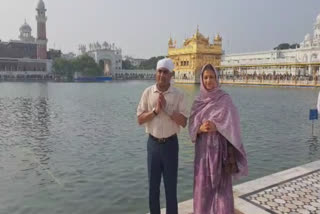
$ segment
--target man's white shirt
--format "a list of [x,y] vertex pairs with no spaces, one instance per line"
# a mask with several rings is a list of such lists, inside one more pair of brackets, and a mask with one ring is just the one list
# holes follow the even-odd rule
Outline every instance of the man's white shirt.
[[[174,134],[179,133],[180,129],[179,125],[170,118],[173,112],[177,112],[183,115],[188,119],[188,114],[185,97],[183,92],[176,88],[170,85],[167,91],[163,92],[166,102],[166,106],[164,110],[160,111],[160,113],[151,120],[145,123],[145,131],[155,137],[160,138],[166,138]],[[158,98],[161,92],[158,90],[156,85],[152,85],[144,90],[137,109],[137,117],[144,112],[148,112],[152,111],[152,109],[156,107]]]

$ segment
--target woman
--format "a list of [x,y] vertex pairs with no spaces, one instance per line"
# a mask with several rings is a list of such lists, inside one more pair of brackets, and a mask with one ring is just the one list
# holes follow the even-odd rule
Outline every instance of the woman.
[[192,141],[195,145],[194,176],[194,214],[233,214],[234,210],[232,184],[232,176],[237,177],[248,174],[246,154],[241,140],[239,115],[236,108],[233,104],[230,96],[220,88],[217,71],[212,65],[208,64],[202,68],[200,79],[201,83],[200,88],[200,93],[194,102],[192,106],[189,124],[189,131]]

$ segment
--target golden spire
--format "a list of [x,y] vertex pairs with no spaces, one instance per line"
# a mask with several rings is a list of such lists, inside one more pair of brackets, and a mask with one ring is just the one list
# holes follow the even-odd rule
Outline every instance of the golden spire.
[[196,32],[193,36],[193,38],[198,39],[200,34],[199,31],[199,26],[197,23],[197,28]]
[[173,41],[171,36],[170,34],[170,38],[168,42],[168,46],[171,47],[173,45]]
[[219,34],[218,32],[214,39],[216,41],[221,41],[222,39],[222,38]]

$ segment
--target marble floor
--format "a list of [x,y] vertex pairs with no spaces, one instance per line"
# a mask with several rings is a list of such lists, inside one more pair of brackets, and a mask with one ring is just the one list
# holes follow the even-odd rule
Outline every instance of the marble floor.
[[270,186],[239,197],[271,213],[320,213],[320,170],[317,170],[310,173],[306,173],[306,174],[275,185]]
[[[320,214],[320,161],[316,161],[311,163],[293,168],[273,174],[254,180],[234,186],[233,189],[235,202],[236,214]],[[192,206],[193,200],[191,199],[186,201],[179,203],[179,214],[188,214],[192,213]],[[161,210],[161,214],[165,214],[165,208]]]
[[267,213],[272,214],[320,214],[320,161],[316,161],[308,164],[283,171],[261,178],[238,185],[234,187],[235,203],[236,208],[243,213],[248,214],[254,214],[259,213],[263,214]]

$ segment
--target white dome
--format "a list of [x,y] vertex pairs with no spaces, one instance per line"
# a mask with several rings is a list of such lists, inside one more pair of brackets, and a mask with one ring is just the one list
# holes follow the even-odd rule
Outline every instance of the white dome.
[[39,0],[37,7],[37,10],[45,10],[45,5],[43,1],[44,0]]
[[19,32],[27,32],[27,33],[32,31],[31,26],[30,28],[30,24],[29,26],[25,20],[25,23],[21,26],[19,30],[21,31]]
[[311,39],[311,38],[310,34],[306,34],[304,40],[305,41],[310,41]]
[[320,24],[320,14],[319,14],[316,19],[316,24]]

